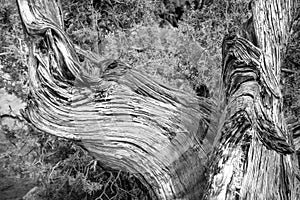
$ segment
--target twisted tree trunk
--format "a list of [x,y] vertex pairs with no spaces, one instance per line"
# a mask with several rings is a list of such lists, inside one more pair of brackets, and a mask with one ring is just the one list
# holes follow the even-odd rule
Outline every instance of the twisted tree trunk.
[[[153,81],[120,61],[108,60],[102,61],[95,59],[95,63],[84,66],[78,61],[77,54],[72,43],[64,33],[60,9],[55,0],[18,0],[21,18],[27,32],[32,39],[29,66],[31,97],[24,115],[36,128],[54,135],[78,140],[104,164],[136,173],[154,192],[158,199],[201,199],[202,185],[205,181],[203,174],[205,157],[210,148],[210,143],[198,131],[205,130],[211,114],[212,106],[209,102],[167,87]],[[282,111],[282,98],[280,90],[280,66],[289,32],[291,19],[292,0],[255,0],[252,4],[253,16],[241,34],[227,36],[223,43],[223,66],[224,110],[220,125],[210,168],[208,199],[259,199],[263,200],[284,199],[299,199],[296,193],[293,166],[294,146],[285,124]]]
[[203,165],[210,143],[202,139],[198,131],[206,128],[198,128],[199,124],[206,126],[211,114],[212,104],[203,98],[199,98],[164,86],[119,61],[113,60],[96,61],[84,67],[79,61],[74,46],[63,30],[63,22],[60,8],[55,0],[18,0],[20,15],[26,31],[31,38],[29,68],[30,88],[30,96],[27,107],[24,113],[25,118],[38,129],[57,136],[78,140],[103,164],[135,173],[154,191],[156,198],[163,199],[174,199],[178,198],[199,199],[203,191],[199,189],[204,182],[203,173]]
[[249,199],[271,200],[275,199],[286,200],[299,199],[299,194],[295,194],[295,179],[293,167],[294,151],[291,136],[287,130],[283,116],[282,107],[282,97],[280,89],[280,72],[282,59],[289,34],[293,4],[292,0],[256,0],[252,2],[253,21],[248,23],[252,24],[253,30],[248,26],[241,38],[239,34],[226,37],[223,44],[223,84],[225,95],[224,104],[225,108],[221,124],[219,125],[218,142],[213,154],[214,162],[211,167],[210,184],[208,195],[209,199],[227,200],[232,199]]

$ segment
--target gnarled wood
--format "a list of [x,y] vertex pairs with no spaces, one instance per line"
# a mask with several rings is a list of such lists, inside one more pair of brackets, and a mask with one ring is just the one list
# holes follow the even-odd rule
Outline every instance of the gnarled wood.
[[[199,124],[207,124],[211,114],[212,104],[203,98],[199,98],[165,86],[153,81],[146,76],[120,61],[112,60],[106,60],[83,66],[79,61],[73,45],[64,32],[59,8],[55,0],[18,0],[18,4],[22,21],[27,32],[32,39],[29,65],[30,85],[30,98],[24,114],[27,120],[40,130],[62,137],[78,140],[104,164],[117,168],[125,169],[142,177],[145,183],[149,184],[159,199],[173,199],[177,198],[198,199],[203,191],[199,190],[200,186],[204,181],[202,176],[204,159],[209,148],[209,142],[201,139],[201,134],[197,133]],[[204,141],[205,146],[201,145]]]
[[214,162],[211,167],[210,186],[208,198],[222,200],[236,199],[271,200],[275,199],[286,200],[300,199],[294,188],[293,155],[295,151],[284,121],[282,110],[282,97],[279,84],[282,53],[288,37],[292,5],[292,1],[288,0],[273,1],[269,0],[254,0],[252,4],[254,33],[242,34],[243,38],[238,35],[225,37],[223,45],[223,86],[225,90],[225,96],[224,103],[225,107],[222,122],[219,126],[218,142],[213,155]]

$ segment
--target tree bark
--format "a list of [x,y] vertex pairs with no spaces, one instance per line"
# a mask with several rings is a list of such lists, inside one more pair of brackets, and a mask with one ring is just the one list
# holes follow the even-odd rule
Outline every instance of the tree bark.
[[27,107],[23,115],[37,129],[55,135],[80,141],[85,148],[95,155],[97,159],[105,165],[134,173],[153,190],[156,198],[161,199],[200,199],[203,192],[200,188],[205,181],[203,175],[203,165],[206,159],[206,153],[210,147],[210,143],[197,132],[199,123],[206,127],[208,122],[211,117],[212,103],[204,98],[199,98],[165,86],[153,81],[146,76],[120,61],[112,60],[100,60],[83,66],[79,61],[74,46],[63,30],[63,21],[60,14],[61,12],[56,0],[18,0],[20,15],[26,31],[31,38],[29,62],[30,94]]
[[281,64],[289,34],[293,4],[291,0],[254,0],[252,4],[252,24],[254,32],[249,32],[249,28],[242,34],[232,35],[225,38],[223,44],[223,86],[225,93],[225,98],[223,102],[225,109],[219,128],[217,143],[212,157],[213,163],[210,168],[209,188],[207,198],[222,200],[236,199],[287,200],[299,199],[299,194],[295,193],[294,158],[294,147],[290,134],[287,130],[282,111],[282,97],[280,89],[280,74]]
[[[210,143],[197,132],[205,130],[213,109],[212,102],[164,86],[119,61],[94,59],[94,64],[83,65],[79,62],[75,48],[64,32],[60,8],[55,0],[18,0],[20,14],[24,27],[31,39],[29,66],[30,83],[30,98],[24,114],[27,120],[40,130],[62,137],[78,140],[105,165],[129,171],[140,177],[154,193],[156,199],[202,199],[203,185],[206,180],[203,175],[206,156],[210,149]],[[280,90],[280,74],[281,64],[289,34],[293,4],[292,0],[256,0],[252,2],[253,15],[242,33],[225,37],[222,47],[223,59],[223,86],[224,96],[223,105],[224,109],[210,163],[209,187],[205,198],[222,200],[251,199],[271,200],[276,199],[291,200],[300,198],[295,191],[294,160],[294,147],[291,136],[286,127],[282,111],[282,96]]]

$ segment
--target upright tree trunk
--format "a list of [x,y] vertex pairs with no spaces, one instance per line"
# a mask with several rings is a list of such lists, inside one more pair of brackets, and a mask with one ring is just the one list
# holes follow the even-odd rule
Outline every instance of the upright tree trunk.
[[210,184],[208,195],[208,199],[228,200],[233,199],[285,200],[299,199],[294,189],[293,155],[294,149],[291,138],[284,121],[282,109],[282,97],[280,89],[280,69],[289,33],[291,20],[292,0],[254,0],[252,4],[253,22],[247,22],[254,25],[254,32],[249,32],[249,25],[246,34],[225,37],[223,45],[223,84],[225,95],[224,103],[225,107],[218,134],[217,144],[213,154],[214,162],[211,167]]
[[201,199],[201,185],[204,181],[203,176],[203,165],[209,146],[208,141],[203,147],[201,135],[196,132],[200,130],[206,130],[198,127],[199,123],[205,126],[210,117],[211,103],[202,98],[198,98],[189,94],[166,87],[150,79],[122,62],[113,60],[98,61],[92,65],[84,66],[79,62],[75,49],[63,30],[63,21],[60,15],[60,11],[55,0],[18,0],[18,4],[22,21],[27,32],[31,39],[29,68],[30,82],[30,97],[24,115],[28,121],[40,130],[62,137],[78,140],[104,164],[116,168],[120,168],[134,173],[155,192],[155,197],[162,199]]

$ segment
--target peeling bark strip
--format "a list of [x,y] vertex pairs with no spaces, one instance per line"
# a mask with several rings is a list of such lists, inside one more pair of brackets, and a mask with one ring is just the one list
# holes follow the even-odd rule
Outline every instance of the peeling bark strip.
[[249,33],[245,35],[255,35],[255,37],[247,37],[243,38],[238,35],[225,37],[223,44],[223,85],[226,97],[224,101],[225,109],[219,128],[217,145],[213,153],[210,177],[210,187],[207,195],[208,199],[227,200],[235,200],[239,199],[248,200],[292,200],[300,198],[295,192],[294,183],[293,158],[295,150],[285,124],[282,111],[282,97],[279,86],[281,61],[288,36],[291,17],[292,1],[286,0],[256,0],[252,2],[253,20],[255,33]]
[[22,21],[27,32],[33,40],[31,47],[29,67],[30,83],[30,97],[24,116],[38,129],[57,136],[78,140],[103,163],[112,167],[124,169],[140,175],[152,188],[158,199],[173,199],[177,198],[194,199],[199,199],[202,192],[199,185],[204,182],[202,175],[204,162],[207,149],[202,146],[200,136],[197,132],[199,123],[205,125],[211,114],[212,104],[204,99],[200,99],[188,94],[164,86],[119,61],[111,60],[100,61],[93,65],[84,66],[79,63],[74,47],[62,29],[63,25],[59,8],[54,0],[18,0],[18,4]]

